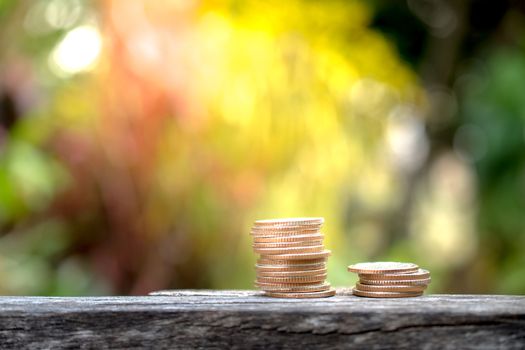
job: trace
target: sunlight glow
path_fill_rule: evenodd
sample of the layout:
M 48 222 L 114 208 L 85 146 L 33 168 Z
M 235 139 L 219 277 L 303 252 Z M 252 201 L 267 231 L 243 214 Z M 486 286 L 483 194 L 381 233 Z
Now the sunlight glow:
M 97 28 L 91 25 L 84 25 L 75 28 L 68 32 L 64 38 L 60 41 L 52 52 L 50 57 L 51 61 L 51 66 L 58 75 L 69 75 L 90 70 L 94 68 L 97 62 L 101 51 L 102 41 L 101 36 Z

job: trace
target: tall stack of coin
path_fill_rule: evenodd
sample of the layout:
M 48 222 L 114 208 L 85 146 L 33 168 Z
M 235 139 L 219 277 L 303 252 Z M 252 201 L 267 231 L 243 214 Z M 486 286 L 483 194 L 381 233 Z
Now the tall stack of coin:
M 251 230 L 254 251 L 260 255 L 256 265 L 256 280 L 255 285 L 265 292 L 267 296 L 286 298 L 306 298 L 327 297 L 335 295 L 335 290 L 325 280 L 327 275 L 326 262 L 331 252 L 325 249 L 323 242 L 324 235 L 320 231 L 321 227 L 324 222 L 324 218 L 291 218 L 285 219 L 257 220 Z
M 429 271 L 422 269 L 417 265 L 412 263 L 388 262 L 366 262 L 347 266 L 350 272 L 358 273 L 359 281 L 355 286 L 352 291 L 354 295 L 365 297 L 386 298 L 394 298 L 413 297 L 422 295 L 431 280 Z

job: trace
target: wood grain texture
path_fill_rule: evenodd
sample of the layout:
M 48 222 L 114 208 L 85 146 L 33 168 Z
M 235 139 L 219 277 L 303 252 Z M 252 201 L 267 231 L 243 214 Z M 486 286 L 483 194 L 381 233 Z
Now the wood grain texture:
M 351 349 L 421 348 L 430 349 L 525 349 L 525 296 L 455 295 L 435 295 L 403 299 L 370 299 L 351 296 L 348 291 L 339 290 L 339 295 L 333 298 L 305 300 L 273 299 L 252 291 L 166 291 L 157 296 L 131 297 L 81 297 L 77 298 L 47 297 L 0 297 L 0 349 L 80 348 L 85 349 L 130 348 L 167 348 L 298 349 Z

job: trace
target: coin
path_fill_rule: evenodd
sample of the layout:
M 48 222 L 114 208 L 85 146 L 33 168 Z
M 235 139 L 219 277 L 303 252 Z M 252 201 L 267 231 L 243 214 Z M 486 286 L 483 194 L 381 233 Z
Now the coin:
M 254 248 L 254 252 L 258 253 L 262 255 L 278 255 L 289 254 L 291 255 L 294 254 L 311 253 L 324 252 L 324 245 L 320 244 L 320 245 L 301 247 L 290 247 L 284 248 L 286 247 L 274 248 Z
M 405 273 L 384 273 L 368 274 L 364 274 L 360 273 L 358 277 L 367 280 L 409 280 L 422 279 L 426 279 L 430 277 L 429 271 L 423 269 L 419 269 L 415 272 Z
M 322 241 L 320 240 L 309 240 L 311 241 L 301 242 L 303 241 L 295 242 L 286 242 L 270 243 L 264 242 L 266 243 L 255 243 L 251 246 L 254 248 L 279 248 L 300 247 L 317 246 L 322 245 Z
M 405 280 L 367 280 L 361 279 L 360 278 L 359 283 L 363 284 L 372 285 L 412 285 L 410 286 L 419 285 L 427 285 L 431 282 L 431 278 L 426 278 L 428 279 Z
M 265 231 L 272 232 L 278 232 L 280 231 L 285 232 L 290 231 L 290 232 L 299 230 L 304 230 L 308 231 L 313 230 L 318 230 L 324 225 L 320 224 L 305 224 L 307 225 L 302 224 L 296 225 L 298 224 L 288 224 L 290 225 L 270 226 L 269 225 L 263 226 L 259 226 L 255 225 L 251 227 L 251 231 L 256 231 L 261 232 Z
M 331 251 L 329 250 L 325 250 L 318 252 L 306 253 L 302 253 L 284 254 L 266 255 L 264 256 L 268 259 L 285 260 L 297 260 L 312 259 L 323 258 L 327 257 L 331 255 Z
M 269 234 L 267 233 L 276 234 L 287 234 L 285 233 L 293 234 L 299 232 L 311 233 L 317 231 L 321 230 L 322 225 L 303 225 L 299 226 L 293 225 L 286 226 L 252 226 L 250 233 L 255 234 Z
M 287 265 L 285 266 L 292 265 L 309 265 L 313 264 L 326 263 L 327 260 L 326 257 L 317 258 L 311 259 L 304 259 L 288 260 L 270 259 L 265 258 L 267 257 L 262 257 L 258 259 L 257 260 L 257 264 L 262 265 Z
M 328 273 L 326 267 L 323 268 L 314 269 L 308 270 L 309 269 L 304 269 L 293 271 L 280 270 L 274 271 L 263 270 L 257 269 L 257 276 L 276 277 L 285 277 L 306 276 L 322 274 Z
M 267 291 L 266 290 L 265 295 L 273 297 L 282 298 L 298 298 L 296 299 L 305 298 L 315 298 L 330 297 L 335 295 L 336 293 L 335 289 L 332 288 L 326 291 L 314 292 L 293 293 L 295 292 L 273 292 Z
M 257 282 L 260 283 L 284 284 L 305 284 L 309 283 L 310 284 L 316 282 L 323 282 L 326 278 L 326 273 L 322 274 L 307 276 L 298 276 L 290 277 L 292 276 L 280 277 L 275 277 L 257 276 Z
M 330 289 L 330 284 L 325 282 L 326 283 L 306 284 L 276 284 L 255 282 L 255 285 L 265 291 L 286 292 L 284 291 L 291 292 L 306 292 L 325 291 Z
M 315 224 L 311 224 L 307 225 L 298 225 L 276 226 L 252 226 L 250 232 L 253 233 L 288 233 L 286 232 L 293 233 L 299 231 L 317 231 L 321 229 L 323 225 Z
M 256 265 L 257 272 L 292 272 L 303 271 L 307 272 L 316 270 L 326 268 L 326 263 L 318 263 L 316 264 L 311 264 L 289 265 Z
M 253 243 L 274 243 L 295 242 L 308 242 L 313 240 L 317 241 L 318 240 L 322 241 L 324 238 L 324 234 L 318 233 L 311 234 L 298 235 L 284 236 L 271 236 L 257 237 L 253 237 Z
M 369 285 L 357 283 L 355 288 L 361 291 L 384 292 L 423 292 L 427 287 L 427 285 L 412 285 L 414 286 L 408 285 Z
M 391 273 L 414 272 L 418 271 L 419 267 L 415 264 L 411 263 L 391 262 L 365 262 L 348 266 L 348 271 L 363 274 L 372 274 Z
M 272 237 L 276 238 L 281 237 L 292 237 L 302 235 L 319 234 L 321 230 L 317 228 L 315 229 L 308 229 L 286 230 L 287 231 L 281 230 L 256 230 L 252 229 L 249 234 L 255 238 L 265 238 Z
M 324 223 L 324 218 L 320 217 L 305 217 L 301 218 L 284 218 L 274 219 L 256 220 L 254 223 L 255 226 L 285 226 L 294 225 L 298 226 L 303 225 L 310 225 L 314 224 L 320 225 Z
M 415 297 L 420 296 L 424 293 L 422 292 L 379 292 L 363 291 L 353 288 L 352 293 L 357 296 L 365 297 L 382 298 L 394 298 Z

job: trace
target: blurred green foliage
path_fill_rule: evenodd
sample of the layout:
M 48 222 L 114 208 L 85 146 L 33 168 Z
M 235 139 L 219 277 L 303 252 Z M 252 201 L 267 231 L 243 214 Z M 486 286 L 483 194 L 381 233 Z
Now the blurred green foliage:
M 493 52 L 484 63 L 480 63 L 473 68 L 473 80 L 466 80 L 466 84 L 461 121 L 469 126 L 470 131 L 466 136 L 465 148 L 474 164 L 478 175 L 479 201 L 479 231 L 481 242 L 477 259 L 484 261 L 484 265 L 493 266 L 498 268 L 484 269 L 483 273 L 490 274 L 489 279 L 494 281 L 491 288 L 500 293 L 522 293 L 525 289 L 525 256 L 522 251 L 525 246 L 525 160 L 524 156 L 525 122 L 525 82 L 522 78 L 525 74 L 525 55 L 523 50 L 502 49 Z

